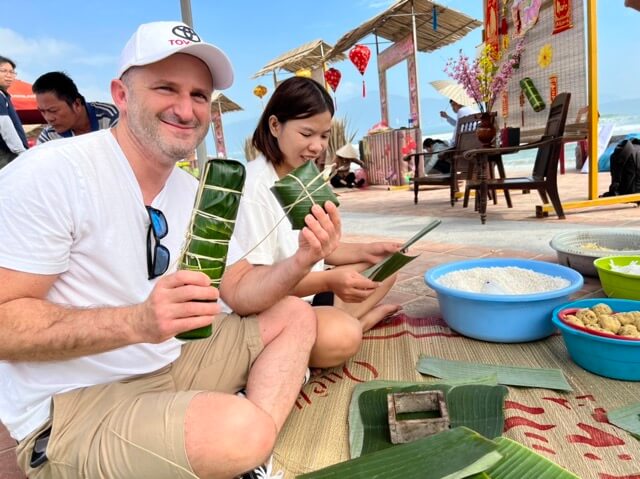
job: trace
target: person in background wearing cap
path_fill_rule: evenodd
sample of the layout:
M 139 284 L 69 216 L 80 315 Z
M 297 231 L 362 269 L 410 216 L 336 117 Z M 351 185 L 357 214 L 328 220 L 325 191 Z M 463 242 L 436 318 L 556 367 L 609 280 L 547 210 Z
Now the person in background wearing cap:
M 334 108 L 331 98 L 324 87 L 312 79 L 301 77 L 292 77 L 279 84 L 265 107 L 252 138 L 252 144 L 261 154 L 247 165 L 245 188 L 241 199 L 234 232 L 230 241 L 226 270 L 221 286 L 221 293 L 225 303 L 235 310 L 246 314 L 264 307 L 259 303 L 261 295 L 242 295 L 242 290 L 234 286 L 246 281 L 255 270 L 276 271 L 299 253 L 298 231 L 294 230 L 282 207 L 270 190 L 274 183 L 307 161 L 313 161 L 322 156 L 327 148 Z M 338 366 L 359 351 L 363 333 L 385 318 L 396 313 L 401 307 L 396 304 L 380 304 L 395 282 L 395 274 L 382 282 L 374 282 L 360 273 L 400 249 L 400 244 L 388 242 L 358 243 L 340 242 L 339 246 L 319 260 L 310 272 L 286 293 L 301 297 L 313 304 L 318 320 L 317 339 L 311 353 L 310 366 L 320 368 Z M 325 263 L 335 266 L 329 270 L 324 269 Z M 255 283 L 256 292 L 265 285 Z
M 454 127 L 454 134 L 452 138 L 449 143 L 451 147 L 455 146 L 455 132 L 457 128 L 457 123 L 459 119 L 472 114 L 477 113 L 477 111 L 470 107 L 458 103 L 451 98 L 449 101 L 453 111 L 456 115 L 455 119 L 448 115 L 447 111 L 440 111 L 440 116 L 446 120 L 450 125 Z
M 22 125 L 11 100 L 8 89 L 16 78 L 16 64 L 8 58 L 0 56 L 0 170 L 28 148 L 27 138 Z
M 224 52 L 200 39 L 194 30 L 180 22 L 158 22 L 141 25 L 122 51 L 118 76 L 111 84 L 112 97 L 121 114 L 117 127 L 45 144 L 25 153 L 25 161 L 14 162 L 0 172 L 0 360 L 0 420 L 19 443 L 16 450 L 20 467 L 30 478 L 231 478 L 249 471 L 244 477 L 268 477 L 269 457 L 277 436 L 298 395 L 316 335 L 316 314 L 305 301 L 281 294 L 307 275 L 312 265 L 335 248 L 340 233 L 336 209 L 314 207 L 300 236 L 300 248 L 296 256 L 261 277 L 261 293 L 281 298 L 254 316 L 220 315 L 219 294 L 204 273 L 175 269 L 191 216 L 198 182 L 175 165 L 197 147 L 209 129 L 211 92 L 231 86 L 234 72 Z M 214 323 L 211 338 L 184 343 L 174 338 L 175 334 Z
M 32 88 L 39 110 L 49 125 L 42 131 L 37 140 L 37 144 L 60 138 L 66 138 L 103 129 L 107 129 L 116 125 L 119 117 L 117 108 L 113 104 L 98 102 L 86 102 L 84 98 L 79 92 L 75 82 L 63 72 L 54 71 L 43 74 L 33 83 Z
M 354 163 L 364 169 L 364 163 L 359 159 L 358 154 L 352 144 L 348 143 L 337 150 L 335 154 L 336 172 L 331 178 L 331 185 L 336 188 L 344 187 L 353 188 L 354 186 L 361 187 L 364 185 L 366 179 L 362 178 L 356 179 L 356 175 L 355 172 L 351 171 L 351 165 Z

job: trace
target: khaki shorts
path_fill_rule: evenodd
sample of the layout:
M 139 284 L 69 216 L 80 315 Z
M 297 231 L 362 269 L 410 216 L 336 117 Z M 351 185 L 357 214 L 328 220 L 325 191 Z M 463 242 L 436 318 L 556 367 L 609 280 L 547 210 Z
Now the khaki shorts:
M 195 477 L 188 461 L 184 441 L 184 420 L 189 401 L 201 391 L 214 391 L 234 393 L 246 384 L 249 369 L 263 348 L 256 316 L 241 318 L 234 314 L 215 318 L 213 335 L 208 339 L 189 342 L 183 346 L 181 356 L 173 363 L 160 370 L 123 381 L 84 388 L 53 396 L 53 420 L 24 439 L 17 448 L 19 466 L 32 478 L 87 478 L 91 479 L 190 478 Z M 34 469 L 29 466 L 35 440 L 39 434 L 52 425 L 52 430 L 46 453 L 49 461 Z

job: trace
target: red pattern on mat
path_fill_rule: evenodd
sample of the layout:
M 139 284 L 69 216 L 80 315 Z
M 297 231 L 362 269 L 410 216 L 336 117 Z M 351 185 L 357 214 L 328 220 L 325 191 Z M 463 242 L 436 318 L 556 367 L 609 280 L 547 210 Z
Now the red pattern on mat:
M 381 340 L 397 338 L 407 335 L 416 339 L 432 337 L 459 337 L 459 334 L 449 329 L 447 325 L 441 317 L 434 316 L 432 317 L 415 317 L 409 316 L 403 313 L 399 313 L 389 318 L 380 322 L 363 336 L 363 340 Z M 406 328 L 392 333 L 382 334 L 375 334 L 394 327 L 404 326 Z M 412 328 L 432 328 L 437 331 L 421 332 L 415 332 L 408 329 Z
M 587 444 L 596 447 L 620 446 L 625 444 L 625 441 L 620 438 L 615 436 L 595 427 L 583 423 L 579 423 L 576 425 L 590 436 L 585 436 L 577 434 L 575 435 L 568 435 L 566 440 L 570 443 L 578 443 Z
M 640 479 L 640 473 L 638 474 L 627 475 L 621 476 L 616 476 L 604 473 L 600 473 L 599 475 L 599 479 Z
M 582 458 L 590 461 L 596 468 L 604 469 L 611 467 L 598 452 L 604 448 L 618 448 L 613 451 L 618 460 L 622 462 L 632 461 L 633 457 L 624 449 L 626 438 L 620 435 L 620 431 L 610 425 L 607 419 L 606 410 L 596 403 L 594 395 L 581 395 L 570 397 L 541 396 L 539 400 L 546 406 L 542 407 L 532 406 L 509 400 L 505 401 L 505 432 L 515 428 L 534 429 L 536 432 L 528 431 L 521 433 L 525 440 L 522 442 L 538 452 L 556 456 L 556 451 L 562 450 L 568 452 L 567 445 L 573 445 L 573 453 L 579 453 Z M 579 412 L 586 406 L 590 408 L 590 412 L 584 411 L 577 415 L 575 426 L 580 433 L 562 435 L 562 439 L 557 436 L 556 424 L 545 424 L 542 420 L 547 409 L 559 407 L 566 410 Z M 634 471 L 631 475 L 616 476 L 602 471 L 594 471 L 599 479 L 640 479 L 640 475 Z M 545 432 L 555 430 L 556 437 L 547 437 Z M 594 421 L 588 425 L 585 421 Z M 529 416 L 534 416 L 535 420 Z

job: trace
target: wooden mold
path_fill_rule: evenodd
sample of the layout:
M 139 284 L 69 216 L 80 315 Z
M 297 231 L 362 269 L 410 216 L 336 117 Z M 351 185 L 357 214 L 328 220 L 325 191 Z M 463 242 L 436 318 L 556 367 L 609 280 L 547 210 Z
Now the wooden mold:
M 387 397 L 390 434 L 391 442 L 395 444 L 411 442 L 420 438 L 440 432 L 449 428 L 450 422 L 443 392 L 436 390 L 432 391 L 421 391 L 405 393 L 390 393 Z M 413 419 L 399 419 L 398 415 L 405 413 L 433 412 L 437 412 L 437 417 Z

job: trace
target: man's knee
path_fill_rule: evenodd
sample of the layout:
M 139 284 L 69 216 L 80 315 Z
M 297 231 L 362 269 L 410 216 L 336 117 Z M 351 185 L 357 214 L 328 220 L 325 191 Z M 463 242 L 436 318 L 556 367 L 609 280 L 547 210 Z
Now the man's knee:
M 264 463 L 269 457 L 274 447 L 277 436 L 277 428 L 272 418 L 266 413 L 247 399 L 227 396 L 223 398 L 218 394 L 201 393 L 194 397 L 189 406 L 185 427 L 185 444 L 190 463 L 198 477 L 216 477 L 227 474 L 239 475 Z

